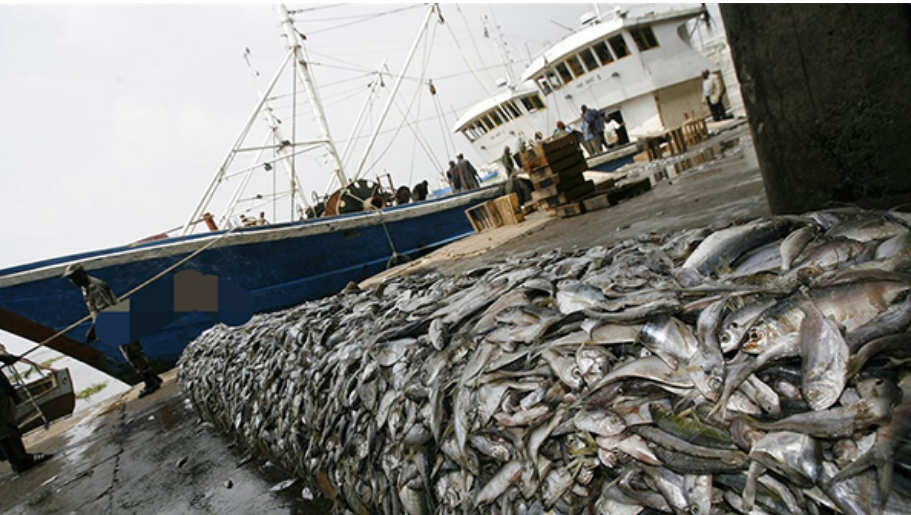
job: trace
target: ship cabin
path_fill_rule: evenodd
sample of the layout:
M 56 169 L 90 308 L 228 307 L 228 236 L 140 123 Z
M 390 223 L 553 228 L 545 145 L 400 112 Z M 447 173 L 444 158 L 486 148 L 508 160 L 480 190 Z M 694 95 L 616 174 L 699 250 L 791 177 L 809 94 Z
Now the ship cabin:
M 522 134 L 529 141 L 533 141 L 535 132 L 543 131 L 547 124 L 546 107 L 537 88 L 529 81 L 518 87 L 503 82 L 499 84 L 499 91 L 492 96 L 472 106 L 456 122 L 454 132 L 463 133 L 485 163 L 496 162 L 503 153 L 504 146 L 509 146 L 514 152 L 516 139 Z M 552 131 L 542 133 L 546 138 Z
M 702 104 L 701 70 L 718 68 L 691 46 L 689 21 L 705 13 L 703 7 L 660 11 L 644 11 L 638 6 L 640 12 L 615 10 L 613 18 L 603 21 L 583 20 L 585 27 L 549 47 L 531 63 L 521 78 L 535 85 L 547 107 L 547 125 L 552 128 L 559 120 L 581 130 L 581 106 L 598 108 L 625 126 L 618 132 L 620 144 L 628 142 L 630 138 L 643 137 L 682 124 L 689 113 L 704 116 L 709 112 Z

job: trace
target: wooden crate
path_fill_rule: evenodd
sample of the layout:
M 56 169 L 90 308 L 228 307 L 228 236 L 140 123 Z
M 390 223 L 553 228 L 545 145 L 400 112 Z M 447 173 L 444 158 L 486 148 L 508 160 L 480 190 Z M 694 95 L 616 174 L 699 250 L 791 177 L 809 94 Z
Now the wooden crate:
M 517 193 L 511 193 L 511 194 L 499 197 L 494 200 L 497 210 L 504 225 L 513 225 L 524 221 L 524 215 L 520 210 Z
M 611 206 L 610 197 L 607 193 L 601 193 L 582 201 L 585 212 L 590 212 L 606 208 Z
M 551 177 L 542 182 L 534 184 L 535 188 L 533 194 L 537 194 L 538 198 L 544 198 L 558 195 L 572 190 L 585 182 L 585 178 L 583 174 L 580 174 L 564 178 L 560 176 Z M 550 184 L 545 187 L 544 184 Z
M 500 227 L 504 224 L 503 220 L 494 201 L 489 201 L 467 209 L 465 213 L 475 232 L 479 233 L 485 230 Z
M 563 218 L 580 215 L 584 213 L 584 205 L 580 202 L 574 202 L 558 206 L 554 209 L 556 216 Z
M 532 198 L 541 205 L 543 204 L 546 208 L 551 208 L 561 204 L 572 202 L 582 198 L 594 191 L 594 181 L 587 180 L 567 191 L 559 193 L 556 195 L 544 195 L 538 191 L 532 192 Z
M 549 165 L 528 171 L 529 179 L 533 182 L 541 182 L 556 176 L 563 176 L 580 175 L 588 169 L 587 163 L 583 160 L 570 167 L 566 167 L 558 170 Z

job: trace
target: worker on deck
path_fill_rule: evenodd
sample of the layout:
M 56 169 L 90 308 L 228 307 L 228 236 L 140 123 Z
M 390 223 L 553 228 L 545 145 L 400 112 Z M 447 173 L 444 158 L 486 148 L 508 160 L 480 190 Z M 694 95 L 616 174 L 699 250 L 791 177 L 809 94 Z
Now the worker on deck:
M 428 193 L 428 189 L 429 185 L 426 179 L 421 182 L 415 185 L 412 189 L 412 197 L 415 202 L 426 200 Z
M 69 279 L 71 283 L 81 288 L 88 311 L 92 318 L 92 324 L 86 335 L 86 344 L 97 340 L 95 332 L 95 321 L 99 313 L 108 307 L 118 303 L 118 299 L 111 289 L 104 281 L 88 275 L 81 264 L 75 263 L 68 266 L 62 277 Z M 162 381 L 152 370 L 148 360 L 145 355 L 140 341 L 137 340 L 118 347 L 128 363 L 146 384 L 139 394 L 140 398 L 147 396 L 160 388 Z
M 21 438 L 21 432 L 16 421 L 16 406 L 21 400 L 7 378 L 5 373 L 0 373 L 0 461 L 9 461 L 13 471 L 19 474 L 51 458 L 53 454 L 27 453 Z M 0 363 L 7 365 L 12 365 L 18 361 L 19 357 L 8 354 L 4 347 L 0 344 Z
M 480 188 L 480 177 L 474 166 L 466 159 L 462 153 L 457 154 L 457 161 L 456 166 L 459 172 L 462 183 L 463 190 L 470 190 Z

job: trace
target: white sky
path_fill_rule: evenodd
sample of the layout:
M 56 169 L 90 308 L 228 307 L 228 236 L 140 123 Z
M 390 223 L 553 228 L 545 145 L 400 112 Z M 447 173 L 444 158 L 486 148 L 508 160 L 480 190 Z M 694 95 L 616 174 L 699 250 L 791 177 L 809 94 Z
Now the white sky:
M 258 86 L 263 89 L 286 53 L 273 5 L 238 4 L 178 5 L 166 4 L 20 5 L 4 4 L 0 6 L 0 220 L 0 268 L 51 257 L 129 243 L 183 224 L 256 104 Z M 497 49 L 483 36 L 482 15 L 492 17 L 501 27 L 514 59 L 524 63 L 527 52 L 535 53 L 567 32 L 559 26 L 576 27 L 580 15 L 592 8 L 590 4 L 461 4 L 444 4 L 441 9 L 448 26 L 432 23 L 434 47 L 425 77 L 434 79 L 445 118 L 444 128 L 436 118 L 420 127 L 424 134 L 438 141 L 437 160 L 448 161 L 452 143 L 471 158 L 469 143 L 460 135 L 448 136 L 457 112 L 486 96 L 483 88 L 470 73 L 448 30 L 452 28 L 473 67 L 498 65 Z M 358 15 L 388 11 L 408 5 L 363 4 L 313 10 L 296 16 L 298 30 L 309 36 L 306 45 L 312 60 L 322 64 L 313 66 L 335 140 L 345 139 L 365 99 L 369 78 L 366 71 L 336 68 L 376 69 L 385 57 L 392 72 L 398 73 L 426 11 L 422 6 L 335 30 L 324 30 L 356 21 Z M 405 130 L 378 168 L 390 170 L 398 183 L 413 184 L 426 177 L 433 185 L 433 166 Z M 406 100 L 420 87 L 421 118 L 438 116 L 425 86 L 408 80 L 403 86 Z M 327 178 L 321 169 L 315 177 L 301 173 L 309 191 L 324 191 Z M 253 64 L 261 75 L 256 84 L 241 55 L 249 47 Z M 407 75 L 421 76 L 423 46 Z M 502 70 L 479 72 L 489 88 Z M 289 9 L 312 9 L 327 4 L 288 4 Z M 373 111 L 378 114 L 385 100 L 384 96 Z M 399 125 L 391 117 L 386 128 Z

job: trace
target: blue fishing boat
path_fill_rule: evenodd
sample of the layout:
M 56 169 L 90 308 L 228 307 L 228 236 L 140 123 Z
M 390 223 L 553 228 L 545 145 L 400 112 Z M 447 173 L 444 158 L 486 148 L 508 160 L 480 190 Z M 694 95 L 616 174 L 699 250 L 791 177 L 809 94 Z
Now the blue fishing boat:
M 260 96 L 260 102 L 193 212 L 175 236 L 163 235 L 128 245 L 54 258 L 0 270 L 0 329 L 45 345 L 130 384 L 140 381 L 114 344 L 102 342 L 84 343 L 90 324 L 81 292 L 61 276 L 69 264 L 80 263 L 90 275 L 105 281 L 122 298 L 156 281 L 169 281 L 180 271 L 191 270 L 227 281 L 252 295 L 255 312 L 271 312 L 341 291 L 348 283 L 363 280 L 398 262 L 416 258 L 475 232 L 464 210 L 503 194 L 501 183 L 485 185 L 478 189 L 392 206 L 393 192 L 361 177 L 367 157 L 381 127 L 378 123 L 359 163 L 350 175 L 344 171 L 311 80 L 301 47 L 302 41 L 288 9 L 278 6 L 289 52 L 279 72 Z M 308 214 L 286 222 L 266 224 L 239 218 L 232 212 L 243 192 L 238 187 L 220 219 L 208 214 L 216 189 L 226 178 L 286 165 L 292 183 L 287 193 L 295 212 Z M 294 72 L 295 89 L 304 88 L 320 135 L 311 141 L 288 140 L 280 131 L 269 101 L 276 96 L 274 88 L 286 67 Z M 165 371 L 175 364 L 187 344 L 218 320 L 194 311 L 141 340 L 154 370 Z M 293 157 L 318 147 L 325 151 L 339 187 L 322 199 L 306 200 L 296 176 Z M 236 156 L 252 147 L 244 142 L 255 119 L 265 118 L 269 126 L 267 143 L 256 148 L 272 153 L 240 171 L 230 169 Z M 431 6 L 404 66 L 408 66 L 424 30 L 435 11 Z M 380 119 L 384 118 L 406 70 L 402 71 Z M 239 180 L 241 186 L 249 180 L 246 175 Z

